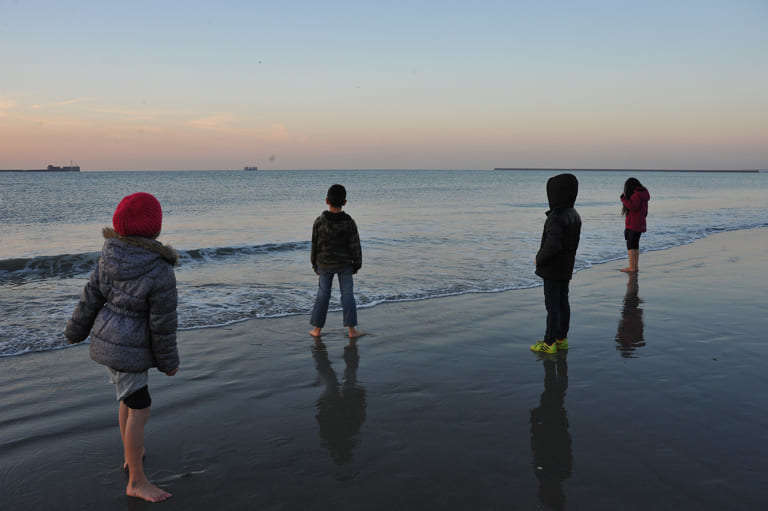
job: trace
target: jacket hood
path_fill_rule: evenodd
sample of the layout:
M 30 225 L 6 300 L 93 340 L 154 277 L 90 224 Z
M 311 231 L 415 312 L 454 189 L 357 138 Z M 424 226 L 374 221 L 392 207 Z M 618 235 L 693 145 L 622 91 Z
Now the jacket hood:
M 344 221 L 351 217 L 344 212 L 334 213 L 327 210 L 322 212 L 322 217 L 331 222 L 339 222 Z
M 122 237 L 113 228 L 105 227 L 102 232 L 105 240 L 101 255 L 102 261 L 102 267 L 109 275 L 118 280 L 126 280 L 136 278 L 150 271 L 158 260 L 163 260 L 172 265 L 178 264 L 178 255 L 174 249 L 150 238 L 136 237 Z
M 549 179 L 546 186 L 549 205 L 550 209 L 569 208 L 574 206 L 578 192 L 578 180 L 574 175 L 569 173 L 555 176 Z

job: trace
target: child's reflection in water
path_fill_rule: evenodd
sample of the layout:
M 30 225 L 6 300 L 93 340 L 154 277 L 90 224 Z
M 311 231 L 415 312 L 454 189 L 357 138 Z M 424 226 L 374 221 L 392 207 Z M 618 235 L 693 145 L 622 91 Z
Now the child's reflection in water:
M 622 312 L 615 339 L 617 343 L 616 347 L 621 353 L 622 357 L 628 358 L 632 358 L 635 349 L 640 347 L 645 346 L 643 319 L 643 310 L 640 306 L 643 302 L 638 296 L 639 287 L 637 274 L 630 274 L 627 286 L 627 290 L 623 302 Z
M 564 399 L 568 385 L 566 353 L 559 353 L 551 358 L 542 360 L 545 372 L 544 383 L 544 391 L 541 396 L 539 406 L 531 411 L 531 443 L 534 473 L 539 481 L 539 500 L 548 508 L 559 510 L 564 509 L 566 499 L 561 483 L 571 475 L 573 459 L 571 445 L 571 437 L 568 431 L 569 424 L 564 404 Z
M 359 363 L 359 356 L 355 340 L 344 347 L 344 358 L 346 365 L 343 382 L 340 384 L 329 360 L 326 345 L 317 340 L 312 347 L 312 352 L 318 374 L 325 386 L 323 393 L 316 402 L 317 418 L 323 445 L 328 448 L 333 459 L 339 466 L 351 461 L 354 448 L 359 444 L 359 431 L 366 417 L 366 389 L 357 383 L 357 370 Z

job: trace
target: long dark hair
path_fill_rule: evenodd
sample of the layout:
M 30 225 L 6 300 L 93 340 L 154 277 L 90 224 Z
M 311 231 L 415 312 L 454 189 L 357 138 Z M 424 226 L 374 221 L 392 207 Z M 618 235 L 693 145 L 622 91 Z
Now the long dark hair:
M 643 187 L 639 180 L 633 177 L 630 177 L 625 181 L 623 194 L 626 199 L 630 199 L 635 190 Z M 626 217 L 629 211 L 626 206 L 622 205 L 622 209 L 621 214 Z

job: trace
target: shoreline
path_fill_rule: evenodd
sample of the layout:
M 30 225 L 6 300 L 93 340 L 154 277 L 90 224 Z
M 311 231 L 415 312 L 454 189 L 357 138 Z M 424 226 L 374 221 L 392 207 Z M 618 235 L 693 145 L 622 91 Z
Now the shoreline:
M 396 299 L 384 299 L 365 304 L 358 304 L 356 308 L 364 310 L 374 309 L 383 305 L 391 304 L 421 302 L 463 296 L 512 293 L 541 287 L 544 283 L 538 282 L 534 284 L 500 289 L 474 290 L 420 297 Z M 179 327 L 178 332 L 189 332 L 229 327 L 243 323 L 302 316 L 309 316 L 311 312 L 290 312 L 278 314 L 256 317 L 241 318 L 227 322 L 208 325 L 187 327 Z M 768 230 L 768 226 L 764 225 L 743 228 L 719 230 L 677 245 L 648 249 L 641 249 L 641 254 L 650 254 L 658 252 L 665 252 L 688 246 L 721 234 L 757 230 Z M 66 344 L 39 350 L 31 350 L 18 353 L 6 354 L 0 354 L 0 359 L 25 356 L 36 353 L 43 353 L 71 348 L 77 346 Z M 588 266 L 574 270 L 574 278 L 579 274 L 613 262 L 625 260 L 625 255 L 596 262 L 587 262 Z M 328 314 L 341 312 L 342 308 L 329 308 Z M 81 344 L 88 345 L 87 341 Z
M 399 308 L 404 305 L 415 304 L 433 304 L 438 307 L 441 301 L 465 299 L 471 301 L 475 296 L 479 299 L 483 297 L 502 297 L 506 295 L 514 297 L 543 287 L 543 281 L 530 285 L 498 290 L 492 290 L 466 291 L 458 293 L 416 298 L 408 298 L 393 300 L 384 300 L 370 304 L 360 305 L 356 308 L 375 312 L 382 308 Z M 676 252 L 694 248 L 697 244 L 705 242 L 716 242 L 718 237 L 725 237 L 729 235 L 754 231 L 768 240 L 768 226 L 759 226 L 743 229 L 725 230 L 712 233 L 679 245 L 641 251 L 641 260 L 645 263 L 651 257 L 665 257 L 665 259 L 676 259 Z M 239 319 L 225 324 L 200 326 L 196 327 L 179 328 L 179 332 L 184 332 L 190 334 L 201 331 L 208 331 L 220 329 L 230 330 L 234 327 L 240 327 L 257 326 L 263 322 L 297 319 L 301 317 L 307 318 L 307 325 L 310 312 L 297 312 L 271 316 Z M 624 266 L 616 263 L 627 260 L 625 256 L 610 259 L 596 263 L 590 263 L 590 266 L 574 271 L 572 285 L 578 280 L 586 279 L 593 285 L 594 279 L 602 278 L 595 273 L 603 273 L 599 270 L 611 271 L 611 266 Z M 332 315 L 341 316 L 342 308 L 328 310 L 329 321 Z M 619 277 L 627 274 L 620 273 Z

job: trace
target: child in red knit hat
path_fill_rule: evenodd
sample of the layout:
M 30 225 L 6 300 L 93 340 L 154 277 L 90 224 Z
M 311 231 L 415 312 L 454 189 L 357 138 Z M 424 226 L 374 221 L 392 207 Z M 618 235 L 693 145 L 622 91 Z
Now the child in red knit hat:
M 162 208 L 155 197 L 145 192 L 126 196 L 118 205 L 113 217 L 113 228 L 105 228 L 102 233 L 106 239 L 98 263 L 82 293 L 71 319 L 67 324 L 65 334 L 70 343 L 80 342 L 90 336 L 90 357 L 107 367 L 119 401 L 119 426 L 124 449 L 124 467 L 130 474 L 125 494 L 156 503 L 169 498 L 171 494 L 152 484 L 143 471 L 144 441 L 144 428 L 150 414 L 151 399 L 148 389 L 148 369 L 155 367 L 168 376 L 176 375 L 180 364 L 176 341 L 177 317 L 177 290 L 173 267 L 179 258 L 173 249 L 155 240 L 162 228 Z
M 121 236 L 138 236 L 146 238 L 155 238 L 159 236 L 162 224 L 162 209 L 158 200 L 152 194 L 140 192 L 124 197 L 118 205 L 113 215 L 113 228 Z

